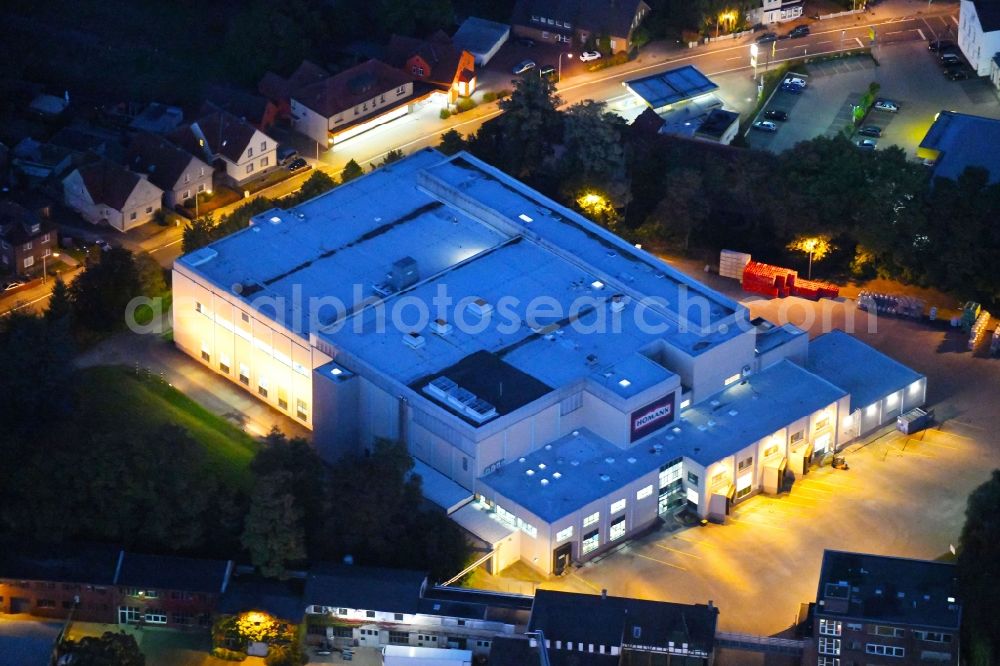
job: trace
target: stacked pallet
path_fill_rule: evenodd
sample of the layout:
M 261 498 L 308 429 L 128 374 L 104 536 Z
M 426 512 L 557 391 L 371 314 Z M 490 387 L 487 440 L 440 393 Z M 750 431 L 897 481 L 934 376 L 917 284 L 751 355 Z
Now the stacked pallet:
M 743 290 L 751 293 L 755 293 L 774 298 L 792 295 L 815 300 L 822 298 L 837 298 L 839 294 L 839 287 L 830 283 L 801 279 L 794 270 L 753 261 L 749 261 L 743 271 L 742 284 Z
M 726 277 L 741 280 L 746 266 L 751 260 L 751 254 L 739 252 L 723 249 L 720 254 L 719 273 L 720 277 Z

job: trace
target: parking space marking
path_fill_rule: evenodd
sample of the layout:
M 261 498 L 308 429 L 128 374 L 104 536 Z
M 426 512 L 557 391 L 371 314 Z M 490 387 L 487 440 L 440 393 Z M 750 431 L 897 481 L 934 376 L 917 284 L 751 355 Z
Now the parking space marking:
M 956 26 L 959 24 L 958 19 L 953 15 L 949 16 Z
M 664 550 L 678 554 L 683 555 L 697 559 L 703 559 L 702 557 L 697 555 L 679 550 L 665 546 L 659 543 L 654 543 L 655 546 Z
M 926 38 L 922 29 L 918 28 L 916 30 L 920 36 L 921 41 L 926 41 Z
M 832 41 L 828 40 L 824 41 L 821 41 L 816 43 L 816 45 L 819 45 L 832 43 Z
M 700 546 L 716 550 L 720 549 L 720 545 L 709 543 L 703 539 L 701 540 L 687 538 L 679 535 L 674 535 L 672 538 L 699 546 Z
M 679 566 L 659 559 L 644 555 L 640 553 L 634 553 L 636 556 L 656 562 L 682 571 L 688 571 L 683 567 Z
M 742 518 L 731 517 L 731 521 L 727 521 L 727 527 L 736 526 L 749 528 L 753 529 L 762 528 L 772 529 L 780 531 L 787 531 L 787 528 L 774 525 L 769 522 L 760 522 L 749 520 Z
M 860 38 L 856 37 L 854 38 L 860 48 L 864 48 L 864 44 L 862 42 Z

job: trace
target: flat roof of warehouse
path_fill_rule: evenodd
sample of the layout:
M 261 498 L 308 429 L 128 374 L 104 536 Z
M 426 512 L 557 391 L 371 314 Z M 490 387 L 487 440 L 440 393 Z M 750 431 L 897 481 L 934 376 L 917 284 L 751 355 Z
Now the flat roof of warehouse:
M 905 388 L 924 376 L 841 330 L 834 330 L 810 341 L 808 359 L 806 366 L 809 370 L 850 394 L 852 410 L 868 406 L 890 394 Z
M 691 64 L 646 77 L 626 81 L 624 85 L 655 109 L 696 97 L 718 89 L 718 85 L 713 82 L 695 67 Z
M 636 445 L 624 450 L 583 427 L 518 460 L 512 461 L 481 479 L 483 483 L 550 523 L 620 489 L 625 485 L 655 470 L 668 461 L 683 455 L 704 466 L 736 453 L 793 422 L 833 403 L 845 395 L 844 391 L 789 361 L 783 360 L 723 390 L 710 399 L 682 412 L 678 420 Z
M 492 167 L 464 153 L 449 158 L 427 148 L 292 209 L 267 211 L 255 217 L 252 226 L 179 259 L 176 266 L 197 274 L 304 337 L 310 333 L 406 385 L 434 375 L 477 352 L 487 352 L 548 387 L 559 387 L 617 363 L 651 342 L 662 339 L 693 356 L 739 334 L 746 309 Z M 412 258 L 418 283 L 394 291 L 388 276 L 395 261 Z M 429 309 L 431 321 L 442 317 L 453 329 L 446 334 L 432 333 L 416 304 Z M 469 303 L 479 298 L 493 310 L 485 321 Z M 338 301 L 343 307 L 325 306 L 311 312 L 311 297 Z M 623 321 L 619 329 L 600 335 L 591 334 L 617 318 Z M 440 316 L 437 304 L 442 289 L 452 301 Z M 423 338 L 410 346 L 402 339 L 412 330 Z M 558 306 L 558 315 L 536 306 L 542 301 Z
M 919 148 L 935 150 L 940 153 L 933 167 L 934 176 L 956 180 L 969 167 L 979 167 L 988 171 L 990 183 L 1000 180 L 1000 154 L 994 147 L 1000 143 L 1000 120 L 943 110 L 937 116 L 921 142 Z

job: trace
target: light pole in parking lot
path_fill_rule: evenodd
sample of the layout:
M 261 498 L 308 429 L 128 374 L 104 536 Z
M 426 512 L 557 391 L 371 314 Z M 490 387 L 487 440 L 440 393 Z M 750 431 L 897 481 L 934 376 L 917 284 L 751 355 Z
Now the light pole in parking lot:
M 758 58 L 759 50 L 758 44 L 754 43 L 750 45 L 750 63 L 754 71 L 753 78 L 756 79 L 757 75 Z
M 572 52 L 560 52 L 558 60 L 558 69 L 557 78 L 560 83 L 561 81 L 561 64 L 563 56 L 567 56 L 571 60 L 573 56 Z

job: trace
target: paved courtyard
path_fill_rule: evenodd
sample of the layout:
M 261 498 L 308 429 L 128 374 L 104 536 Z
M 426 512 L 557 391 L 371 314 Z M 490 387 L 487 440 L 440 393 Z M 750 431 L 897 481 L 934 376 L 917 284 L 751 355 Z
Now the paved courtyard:
M 45 622 L 22 615 L 5 616 L 0 614 L 0 664 L 15 666 L 45 666 L 49 663 L 55 641 L 62 627 L 61 622 Z

